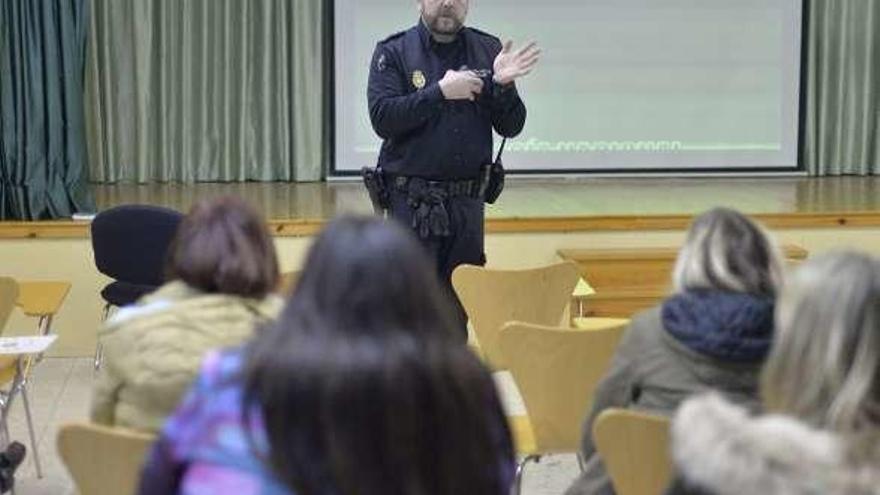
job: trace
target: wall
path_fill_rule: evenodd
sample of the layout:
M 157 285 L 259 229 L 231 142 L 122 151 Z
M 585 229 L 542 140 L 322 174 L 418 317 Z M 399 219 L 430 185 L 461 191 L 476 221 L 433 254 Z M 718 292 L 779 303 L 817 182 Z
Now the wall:
M 102 302 L 99 295 L 100 290 L 109 280 L 97 273 L 94 267 L 89 238 L 71 239 L 16 239 L 0 240 L 0 259 L 4 260 L 2 272 L 19 279 L 40 280 L 64 280 L 72 282 L 72 288 L 52 327 L 60 336 L 50 354 L 61 356 L 88 356 L 94 352 L 96 330 L 100 325 Z M 556 261 L 556 251 L 561 248 L 588 247 L 604 248 L 649 246 L 654 247 L 678 246 L 683 238 L 683 231 L 648 230 L 642 231 L 610 232 L 606 231 L 555 233 L 496 233 L 487 235 L 486 249 L 490 267 L 505 268 L 520 268 L 538 266 Z M 834 228 L 816 228 L 778 229 L 773 232 L 781 243 L 795 243 L 809 250 L 811 255 L 835 248 L 854 248 L 880 254 L 880 227 L 838 227 Z M 309 237 L 280 237 L 276 239 L 282 272 L 299 268 L 311 241 Z M 7 335 L 28 334 L 33 333 L 38 322 L 16 311 L 8 323 L 5 331 Z

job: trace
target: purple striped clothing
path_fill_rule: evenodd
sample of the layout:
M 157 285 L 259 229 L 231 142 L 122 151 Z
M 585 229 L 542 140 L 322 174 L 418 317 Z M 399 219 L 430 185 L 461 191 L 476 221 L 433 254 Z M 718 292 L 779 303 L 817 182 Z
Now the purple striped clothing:
M 198 495 L 233 493 L 239 495 L 292 495 L 291 491 L 282 485 L 261 460 L 267 455 L 268 447 L 260 415 L 252 414 L 251 429 L 246 428 L 242 407 L 243 392 L 239 379 L 243 358 L 240 350 L 208 353 L 203 363 L 200 374 L 182 403 L 166 423 L 145 465 L 140 486 L 140 494 L 167 494 Z

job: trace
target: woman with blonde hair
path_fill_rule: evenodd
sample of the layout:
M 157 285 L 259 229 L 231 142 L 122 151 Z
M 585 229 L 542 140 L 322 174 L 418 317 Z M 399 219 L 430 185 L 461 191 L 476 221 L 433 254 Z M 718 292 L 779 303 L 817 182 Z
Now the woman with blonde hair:
M 739 403 L 757 403 L 758 376 L 773 337 L 773 311 L 775 297 L 782 283 L 783 265 L 776 246 L 764 229 L 741 213 L 726 208 L 716 208 L 696 217 L 690 228 L 673 270 L 673 294 L 656 307 L 635 316 L 624 335 L 608 372 L 596 390 L 592 408 L 584 424 L 581 456 L 585 461 L 584 472 L 569 489 L 567 494 L 613 494 L 614 490 L 594 446 L 591 433 L 593 421 L 606 407 L 630 408 L 670 415 L 688 396 L 713 389 L 720 390 Z
M 798 495 L 817 494 L 880 494 L 880 319 L 880 260 L 864 254 L 842 252 L 828 254 L 809 261 L 794 275 L 781 296 L 776 315 L 777 336 L 761 379 L 761 398 L 767 414 L 753 419 L 741 408 L 715 396 L 698 397 L 683 405 L 673 425 L 674 455 L 681 477 L 670 493 L 685 494 L 718 494 L 765 493 Z

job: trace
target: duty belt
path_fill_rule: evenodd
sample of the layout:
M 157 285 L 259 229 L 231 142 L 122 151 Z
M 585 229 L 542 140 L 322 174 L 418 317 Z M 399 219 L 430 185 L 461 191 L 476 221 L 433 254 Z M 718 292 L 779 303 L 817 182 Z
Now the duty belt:
M 418 177 L 388 175 L 388 181 L 395 190 L 406 194 L 407 203 L 412 210 L 412 227 L 418 236 L 423 239 L 434 237 L 447 237 L 451 234 L 449 213 L 447 209 L 446 200 L 455 197 L 464 197 L 477 198 L 481 197 L 480 181 L 475 179 L 440 181 L 423 179 Z
M 407 192 L 411 189 L 438 189 L 444 191 L 447 197 L 460 197 L 481 198 L 480 180 L 476 179 L 436 180 L 432 180 L 416 177 L 388 174 L 389 183 L 398 191 Z

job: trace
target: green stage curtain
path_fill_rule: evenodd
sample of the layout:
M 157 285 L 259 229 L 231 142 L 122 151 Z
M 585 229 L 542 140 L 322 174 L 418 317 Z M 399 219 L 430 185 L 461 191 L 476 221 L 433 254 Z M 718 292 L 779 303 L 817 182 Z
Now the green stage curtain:
M 324 0 L 93 0 L 93 26 L 90 32 L 91 49 L 87 70 L 87 100 L 92 179 L 98 182 L 312 181 L 321 179 L 328 156 L 325 138 Z
M 809 5 L 809 27 L 804 39 L 807 44 L 806 119 L 805 126 L 804 159 L 810 173 L 814 175 L 869 175 L 880 174 L 880 0 L 810 0 Z
M 31 220 L 67 217 L 78 211 L 95 211 L 88 191 L 87 162 L 83 105 L 83 77 L 87 36 L 88 0 L 1 0 L 0 5 L 0 220 Z

